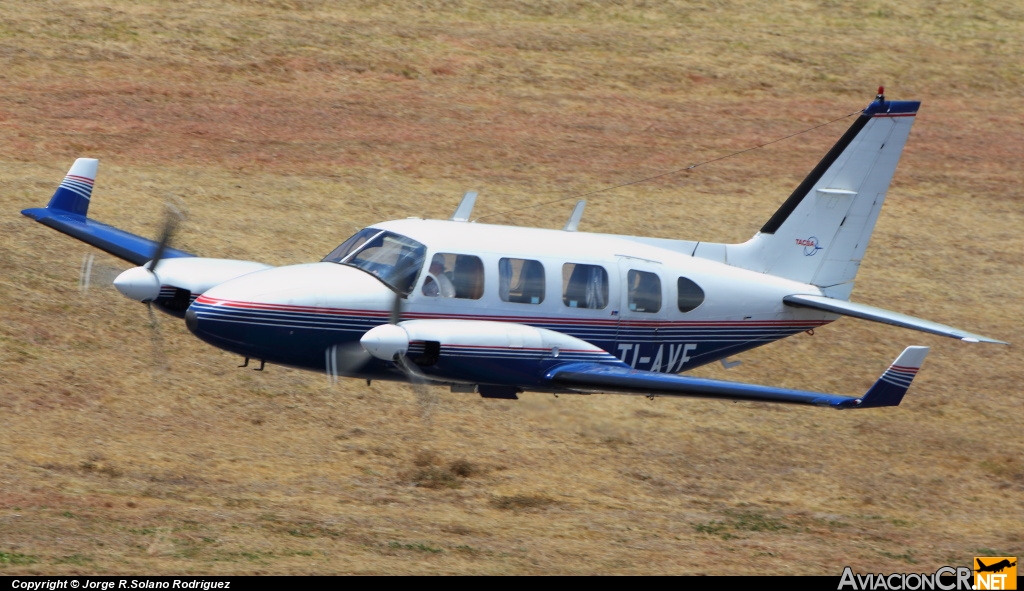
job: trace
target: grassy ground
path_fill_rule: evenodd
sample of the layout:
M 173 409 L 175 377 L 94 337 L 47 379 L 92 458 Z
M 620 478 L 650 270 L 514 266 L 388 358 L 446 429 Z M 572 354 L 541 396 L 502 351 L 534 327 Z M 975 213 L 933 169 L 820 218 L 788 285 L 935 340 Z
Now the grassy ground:
M 19 210 L 44 204 L 75 156 L 102 159 L 91 215 L 134 232 L 155 235 L 164 199 L 179 196 L 192 212 L 178 245 L 200 254 L 287 264 L 317 260 L 357 228 L 380 220 L 417 215 L 447 218 L 464 190 L 480 190 L 479 216 L 564 198 L 554 205 L 488 219 L 497 223 L 560 227 L 578 194 L 710 160 L 858 111 L 884 83 L 891 98 L 924 101 L 860 276 L 854 299 L 1021 343 L 1022 246 L 1024 11 L 1017 2 L 785 2 L 768 12 L 749 2 L 416 2 L 399 8 L 368 2 L 92 2 L 0 3 L 0 498 L 0 574 L 59 573 L 540 573 L 693 574 L 755 573 L 926 572 L 979 555 L 1024 555 L 1023 371 L 1016 348 L 980 346 L 849 320 L 751 352 L 737 369 L 702 368 L 700 375 L 845 393 L 861 392 L 905 344 L 929 344 L 934 350 L 900 409 L 849 413 L 703 401 L 525 395 L 517 403 L 442 392 L 426 402 L 402 385 L 347 382 L 331 387 L 324 376 L 274 367 L 257 374 L 191 337 L 180 323 L 163 315 L 152 328 L 144 309 L 108 289 L 77 290 L 78 267 L 89 248 L 19 216 Z M 845 128 L 848 119 L 792 140 L 675 175 L 591 196 L 581 230 L 727 241 L 748 239 Z

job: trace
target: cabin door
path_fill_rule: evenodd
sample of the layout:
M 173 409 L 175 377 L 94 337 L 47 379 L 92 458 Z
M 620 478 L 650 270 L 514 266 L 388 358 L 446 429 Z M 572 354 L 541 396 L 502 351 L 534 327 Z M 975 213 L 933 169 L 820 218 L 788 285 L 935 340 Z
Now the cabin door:
M 609 351 L 616 355 L 624 362 L 635 368 L 649 370 L 666 363 L 662 346 L 659 326 L 664 315 L 665 290 L 666 286 L 662 277 L 663 265 L 654 261 L 625 257 L 620 257 L 618 264 L 618 296 L 619 324 L 615 351 Z

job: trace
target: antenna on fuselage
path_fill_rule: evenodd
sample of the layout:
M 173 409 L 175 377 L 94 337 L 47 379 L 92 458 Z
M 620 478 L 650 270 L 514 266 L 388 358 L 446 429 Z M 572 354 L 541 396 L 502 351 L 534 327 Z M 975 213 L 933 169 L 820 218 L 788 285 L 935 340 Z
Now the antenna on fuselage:
M 474 191 L 470 191 L 465 193 L 459 205 L 456 210 L 450 218 L 450 221 L 467 222 L 470 218 L 478 193 Z
M 564 231 L 574 232 L 577 231 L 578 227 L 580 221 L 586 204 L 586 200 L 578 200 L 568 220 L 563 228 Z

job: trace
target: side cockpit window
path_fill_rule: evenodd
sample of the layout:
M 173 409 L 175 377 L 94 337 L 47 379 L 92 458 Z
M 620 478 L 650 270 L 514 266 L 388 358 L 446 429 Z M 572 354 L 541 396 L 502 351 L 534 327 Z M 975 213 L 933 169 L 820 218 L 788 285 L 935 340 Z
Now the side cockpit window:
M 422 294 L 431 297 L 438 297 L 472 299 L 481 299 L 484 289 L 484 271 L 481 259 L 473 255 L 468 255 L 448 253 L 435 253 L 431 259 L 429 268 L 421 290 Z
M 678 308 L 680 312 L 688 312 L 696 308 L 702 304 L 705 298 L 704 291 L 696 283 L 689 279 L 684 277 L 679 277 L 677 281 L 678 297 Z
M 523 259 L 503 258 L 499 262 L 499 294 L 502 301 L 518 303 L 539 304 L 543 302 L 545 293 L 545 278 L 544 267 L 540 261 Z
M 660 277 L 653 273 L 634 270 L 629 270 L 627 275 L 628 293 L 628 305 L 630 310 L 636 312 L 655 313 L 660 310 L 662 297 Z
M 607 306 L 609 299 L 609 291 L 608 274 L 602 266 L 572 263 L 565 263 L 563 267 L 563 301 L 566 306 L 573 308 L 603 309 Z

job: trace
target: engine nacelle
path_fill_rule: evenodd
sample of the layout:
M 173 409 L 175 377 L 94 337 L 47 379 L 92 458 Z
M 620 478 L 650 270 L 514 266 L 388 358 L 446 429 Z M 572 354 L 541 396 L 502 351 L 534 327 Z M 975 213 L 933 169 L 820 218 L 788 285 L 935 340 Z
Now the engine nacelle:
M 159 297 L 161 285 L 171 286 L 189 292 L 194 298 L 217 285 L 250 273 L 273 268 L 266 264 L 248 261 L 191 257 L 180 257 L 160 260 L 156 267 L 155 272 L 146 267 L 135 267 L 124 272 L 115 279 L 114 285 L 125 296 L 144 303 L 155 300 Z
M 566 334 L 537 327 L 514 323 L 468 320 L 411 320 L 393 324 L 380 325 L 366 332 L 360 341 L 364 348 L 373 356 L 385 360 L 393 360 L 396 354 L 407 354 L 411 342 L 437 342 L 444 349 L 452 346 L 489 351 L 500 356 L 502 350 L 520 351 L 531 350 L 540 355 L 558 358 L 562 352 L 596 355 L 593 360 L 605 361 L 616 360 L 598 347 Z

